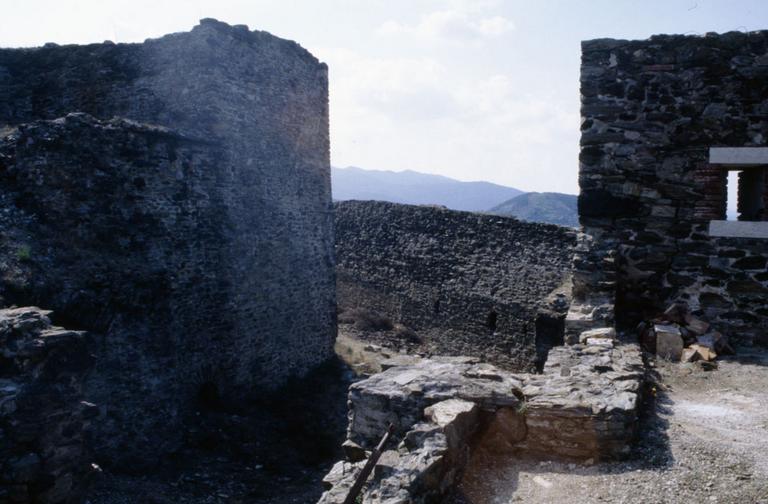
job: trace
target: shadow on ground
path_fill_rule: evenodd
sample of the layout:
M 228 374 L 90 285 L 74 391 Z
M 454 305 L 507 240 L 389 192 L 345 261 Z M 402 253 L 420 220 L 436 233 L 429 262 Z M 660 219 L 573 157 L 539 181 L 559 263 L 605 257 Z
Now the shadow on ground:
M 197 413 L 187 426 L 187 442 L 182 450 L 166 458 L 160 466 L 149 474 L 101 473 L 86 500 L 91 504 L 125 504 L 138 502 L 159 504 L 184 503 L 284 504 L 316 502 L 322 492 L 321 480 L 336 460 L 342 458 L 340 446 L 345 436 L 347 389 L 355 377 L 344 363 L 335 358 L 308 376 L 294 381 L 273 394 L 248 403 L 223 405 L 214 397 L 203 398 Z
M 667 419 L 674 404 L 670 396 L 665 391 L 657 372 L 650 370 L 646 382 L 635 441 L 631 451 L 623 461 L 604 462 L 593 461 L 546 460 L 521 453 L 517 454 L 494 455 L 480 448 L 473 454 L 460 483 L 448 500 L 446 504 L 506 504 L 512 502 L 526 502 L 538 489 L 547 494 L 548 502 L 571 502 L 567 494 L 558 495 L 557 490 L 550 492 L 554 484 L 549 479 L 554 475 L 586 476 L 623 474 L 639 470 L 663 471 L 674 464 L 668 433 L 669 423 Z

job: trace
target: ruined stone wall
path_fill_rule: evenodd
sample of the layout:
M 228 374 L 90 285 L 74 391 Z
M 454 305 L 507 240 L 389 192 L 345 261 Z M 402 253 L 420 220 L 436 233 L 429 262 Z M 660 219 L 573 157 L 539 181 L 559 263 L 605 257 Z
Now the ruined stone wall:
M 523 457 L 543 460 L 602 461 L 629 457 L 637 430 L 645 373 L 640 345 L 605 339 L 558 347 L 551 352 L 541 374 L 513 374 L 466 357 L 435 357 L 393 367 L 351 386 L 349 397 L 349 425 L 344 445 L 347 461 L 339 461 L 323 479 L 326 489 L 318 504 L 342 503 L 365 463 L 363 450 L 373 448 L 389 425 L 398 444 L 391 442 L 376 464 L 371 478 L 361 492 L 363 502 L 446 502 L 449 494 L 462 479 L 472 488 L 474 478 L 483 478 L 492 461 Z
M 335 335 L 335 304 L 328 132 L 327 67 L 294 42 L 205 19 L 191 31 L 138 44 L 109 44 L 0 50 L 0 129 L 4 128 L 0 164 L 2 183 L 2 294 L 6 304 L 35 304 L 54 310 L 59 320 L 102 336 L 96 355 L 97 368 L 86 384 L 85 396 L 103 409 L 94 434 L 94 446 L 105 461 L 123 460 L 133 467 L 175 447 L 181 438 L 178 422 L 193 409 L 200 389 L 235 400 L 282 384 L 291 376 L 300 376 L 330 356 Z M 130 120 L 106 121 L 115 116 Z
M 583 42 L 581 78 L 582 122 L 579 213 L 584 231 L 595 238 L 595 243 L 616 242 L 616 315 L 619 325 L 630 326 L 646 316 L 654 316 L 671 301 L 682 300 L 740 343 L 767 343 L 768 315 L 768 275 L 766 271 L 768 241 L 759 239 L 709 237 L 708 221 L 725 218 L 726 177 L 722 167 L 709 165 L 709 147 L 765 146 L 768 135 L 768 32 L 734 33 L 693 36 L 656 36 L 643 41 L 601 39 Z
M 438 354 L 471 355 L 483 357 L 511 368 L 528 369 L 535 360 L 537 328 L 550 329 L 537 317 L 546 305 L 545 298 L 565 281 L 569 268 L 576 235 L 571 230 L 557 226 L 522 222 L 510 218 L 453 211 L 435 207 L 402 205 L 383 202 L 348 201 L 336 204 L 336 244 L 339 305 L 341 309 L 365 308 L 375 310 L 412 329 L 425 340 L 430 351 Z
M 53 504 L 76 501 L 92 468 L 86 449 L 85 434 L 91 419 L 99 413 L 96 406 L 83 400 L 83 384 L 85 375 L 91 368 L 93 361 L 86 334 L 80 331 L 72 331 L 50 325 L 50 312 L 33 307 L 0 309 L 0 347 L 4 349 L 0 356 L 0 502 Z

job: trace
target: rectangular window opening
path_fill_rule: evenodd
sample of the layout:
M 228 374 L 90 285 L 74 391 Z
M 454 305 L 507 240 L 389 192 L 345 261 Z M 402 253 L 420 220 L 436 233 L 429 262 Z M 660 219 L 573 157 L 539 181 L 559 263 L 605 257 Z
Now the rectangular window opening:
M 737 208 L 738 194 L 738 176 L 740 172 L 736 170 L 731 170 L 727 172 L 727 187 L 726 196 L 727 200 L 726 207 L 726 221 L 734 221 L 738 220 L 738 212 Z
M 711 220 L 709 224 L 709 235 L 719 237 L 754 238 L 768 238 L 768 147 L 727 148 L 713 147 L 710 151 L 710 166 L 722 169 L 718 178 L 720 182 L 719 197 L 715 195 L 710 200 L 713 204 L 709 208 L 714 214 L 718 214 L 722 220 Z M 717 204 L 719 210 L 713 207 Z
M 766 187 L 766 168 L 751 167 L 743 170 L 728 170 L 727 175 L 726 208 L 726 221 L 763 221 L 768 220 L 765 207 L 766 199 L 765 195 Z

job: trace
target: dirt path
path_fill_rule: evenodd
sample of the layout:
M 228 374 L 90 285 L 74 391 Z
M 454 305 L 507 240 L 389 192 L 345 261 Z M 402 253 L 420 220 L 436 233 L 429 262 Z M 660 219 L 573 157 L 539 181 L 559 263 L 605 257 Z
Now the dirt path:
M 631 461 L 587 466 L 549 462 L 488 459 L 479 454 L 473 462 L 461 486 L 455 502 L 476 504 L 537 503 L 730 503 L 768 503 L 768 352 L 740 353 L 738 358 L 720 360 L 718 370 L 706 372 L 694 364 L 658 363 L 661 381 L 653 410 L 643 421 L 638 444 Z

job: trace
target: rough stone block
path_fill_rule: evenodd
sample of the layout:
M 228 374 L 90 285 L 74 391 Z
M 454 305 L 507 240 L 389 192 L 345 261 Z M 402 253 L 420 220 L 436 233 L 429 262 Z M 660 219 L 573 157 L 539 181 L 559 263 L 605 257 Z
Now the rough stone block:
M 716 359 L 717 355 L 715 351 L 708 347 L 703 345 L 698 344 L 694 344 L 689 348 L 696 352 L 700 360 L 707 361 L 712 361 Z
M 699 357 L 699 355 L 694 348 L 684 348 L 681 354 L 681 362 L 695 362 Z
M 683 349 L 683 338 L 680 330 L 678 326 L 657 324 L 653 326 L 656 337 L 656 354 L 662 358 L 676 361 L 680 360 Z
M 698 318 L 688 314 L 685 319 L 686 328 L 693 333 L 697 335 L 703 335 L 709 330 L 710 324 L 707 322 Z
M 516 406 L 520 399 L 511 392 L 522 389 L 522 383 L 516 376 L 487 364 L 466 363 L 461 359 L 447 360 L 443 362 L 425 359 L 415 365 L 394 367 L 351 385 L 349 393 L 349 419 L 348 438 L 366 448 L 372 448 L 390 423 L 394 424 L 396 435 L 403 435 L 424 417 L 424 410 L 429 406 L 450 399 L 458 399 L 478 404 L 482 407 Z
M 17 495 L 12 502 L 50 504 L 78 501 L 87 479 L 89 462 L 85 442 L 89 421 L 95 419 L 97 406 L 82 401 L 83 382 L 93 363 L 86 333 L 52 326 L 49 316 L 52 312 L 34 307 L 0 309 L 0 352 L 2 356 L 4 377 L 0 381 L 0 496 L 5 494 Z
M 582 332 L 579 337 L 579 341 L 582 343 L 587 342 L 588 339 L 592 338 L 607 339 L 612 340 L 616 339 L 616 330 L 612 327 L 608 327 L 602 328 L 593 329 L 586 331 Z

